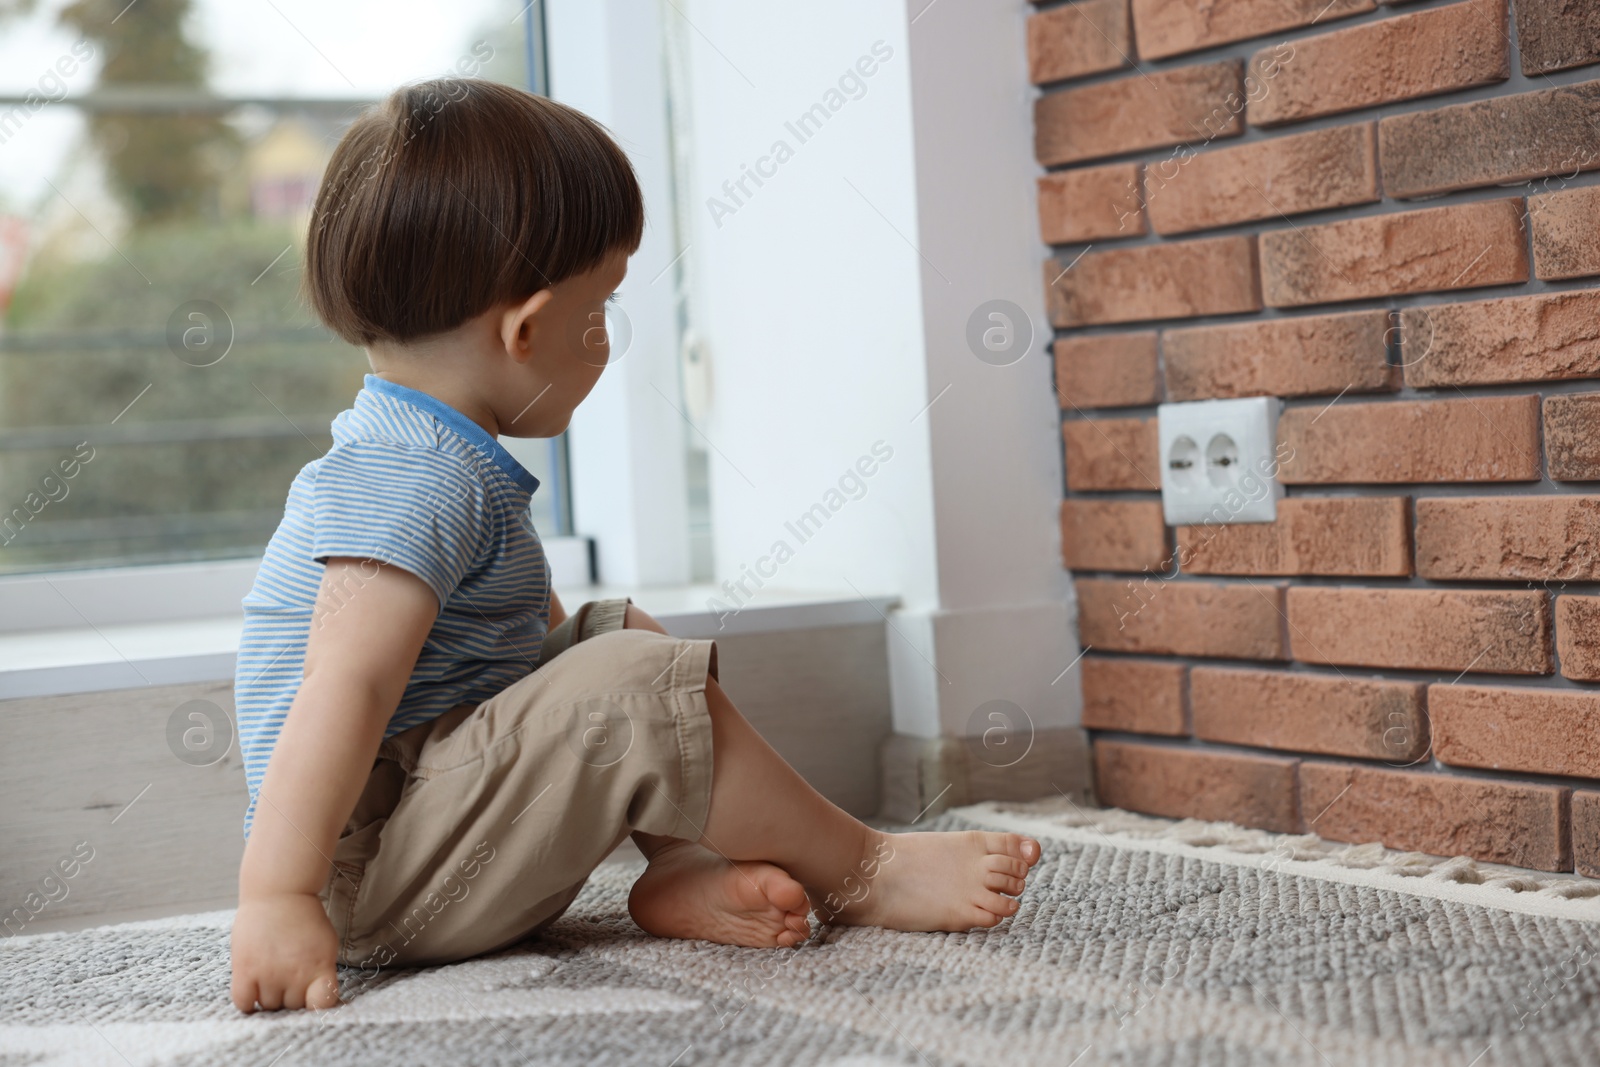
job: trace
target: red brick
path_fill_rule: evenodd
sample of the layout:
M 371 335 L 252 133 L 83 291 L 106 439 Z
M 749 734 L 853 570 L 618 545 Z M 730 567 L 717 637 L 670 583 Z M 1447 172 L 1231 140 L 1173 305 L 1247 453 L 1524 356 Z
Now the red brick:
M 1214 0 L 1201 6 L 1193 0 L 1133 0 L 1133 16 L 1141 59 L 1157 59 L 1375 10 L 1374 0 Z
M 1058 399 L 1062 408 L 1084 408 L 1149 405 L 1161 399 L 1161 383 L 1157 355 L 1157 334 L 1151 332 L 1065 337 L 1054 342 L 1054 353 Z
M 1582 378 L 1600 376 L 1600 290 L 1584 290 L 1409 308 L 1400 312 L 1402 361 L 1407 384 L 1417 388 L 1450 385 L 1470 385 Z
M 1552 175 L 1566 176 L 1600 167 L 1600 147 L 1595 144 L 1595 128 L 1600 119 L 1600 80 L 1541 90 L 1446 107 L 1416 111 L 1382 119 L 1379 128 L 1381 171 L 1385 193 L 1395 198 L 1411 198 L 1473 187 L 1520 182 Z
M 1072 4 L 1032 14 L 1027 20 L 1027 50 L 1031 81 L 1040 84 L 1113 70 L 1128 65 L 1132 47 L 1129 30 L 1128 0 L 1079 0 Z
M 1290 396 L 1397 389 L 1399 374 L 1387 363 L 1387 340 L 1391 320 L 1388 312 L 1380 309 L 1341 314 L 1270 319 L 1214 326 L 1166 330 L 1162 338 L 1167 396 L 1174 401 L 1265 395 Z
M 1571 840 L 1576 872 L 1589 878 L 1600 878 L 1600 792 L 1577 791 L 1573 793 L 1571 800 Z
M 1548 674 L 1553 669 L 1548 598 L 1542 591 L 1471 591 L 1428 589 L 1379 589 L 1321 586 L 1291 588 L 1286 596 L 1292 657 L 1302 662 L 1387 668 L 1514 674 Z
M 1438 208 L 1349 219 L 1320 225 L 1270 231 L 1261 235 L 1261 270 L 1265 301 L 1269 306 L 1284 307 L 1420 292 L 1460 289 L 1528 281 L 1528 259 L 1524 236 L 1522 200 L 1516 198 L 1467 203 Z
M 1286 485 L 1342 485 L 1402 482 L 1536 482 L 1539 477 L 1539 397 L 1477 397 L 1458 400 L 1399 400 L 1393 403 L 1337 403 L 1326 408 L 1291 408 L 1278 418 L 1278 480 Z
M 1180 526 L 1177 530 L 1178 553 L 1183 571 L 1192 574 L 1251 575 L 1407 576 L 1412 571 L 1408 499 L 1402 497 L 1322 498 L 1293 497 L 1279 500 L 1277 520 L 1267 523 Z
M 1563 481 L 1600 480 L 1600 392 L 1551 396 L 1544 400 L 1544 434 L 1551 479 Z
M 1237 59 L 1142 74 L 1046 94 L 1035 102 L 1035 153 L 1040 164 L 1051 166 L 1166 146 L 1204 142 L 1219 137 L 1236 136 L 1243 132 L 1244 88 L 1243 63 Z
M 1063 423 L 1067 488 L 1072 491 L 1125 490 L 1159 490 L 1159 455 L 1156 419 L 1073 419 Z
M 1416 561 L 1419 575 L 1430 580 L 1600 581 L 1600 496 L 1498 496 L 1494 497 L 1428 498 L 1416 500 Z
M 1187 159 L 1170 159 L 1149 165 L 1145 194 L 1151 223 L 1158 233 L 1171 234 L 1377 201 L 1375 123 L 1362 123 L 1202 152 Z
M 1556 598 L 1557 649 L 1563 675 L 1574 680 L 1587 681 L 1600 681 L 1600 597 L 1563 595 Z M 1600 703 L 1595 703 L 1596 716 L 1600 718 Z
M 1045 266 L 1052 323 L 1061 327 L 1179 318 L 1252 311 L 1261 309 L 1254 236 L 1232 236 L 1194 241 L 1087 252 L 1075 261 L 1051 259 Z
M 1428 751 L 1428 728 L 1421 683 L 1346 678 L 1342 676 L 1267 670 L 1243 670 L 1195 667 L 1190 675 L 1194 735 L 1208 741 L 1408 763 Z
M 1265 91 L 1252 98 L 1247 115 L 1252 125 L 1274 125 L 1503 81 L 1511 75 L 1507 21 L 1507 0 L 1465 0 L 1459 3 L 1409 15 L 1380 20 L 1261 50 L 1251 58 L 1251 73 L 1262 80 Z M 1268 77 L 1276 63 L 1277 76 Z M 1282 49 L 1293 48 L 1288 57 Z
M 1043 176 L 1038 181 L 1038 200 L 1042 237 L 1046 244 L 1063 244 L 1142 235 L 1147 232 L 1140 190 L 1140 165 L 1135 162 L 1063 171 Z
M 1299 767 L 1300 801 L 1306 830 L 1331 840 L 1358 843 L 1378 842 L 1390 848 L 1447 856 L 1464 855 L 1475 859 L 1550 871 L 1570 870 L 1570 850 L 1564 821 L 1569 790 L 1559 787 L 1478 779 L 1444 774 L 1372 768 L 1348 764 L 1305 762 Z
M 1543 280 L 1556 280 L 1600 274 L 1600 187 L 1591 186 L 1530 197 L 1528 203 L 1536 276 Z
M 1444 763 L 1456 766 L 1580 777 L 1600 777 L 1600 693 L 1565 690 L 1433 684 L 1429 687 L 1428 698 L 1436 757 Z
M 1217 752 L 1192 748 L 1131 743 L 1098 739 L 1094 744 L 1097 797 L 1102 805 L 1169 817 L 1232 822 L 1279 832 L 1292 832 L 1298 824 L 1295 783 L 1296 760 L 1278 757 Z
M 1538 404 L 1537 395 L 1332 405 L 1320 410 L 1312 405 L 1283 411 L 1278 423 L 1279 480 L 1285 484 L 1338 484 L 1425 482 L 1530 481 L 1540 479 Z
M 1170 551 L 1161 502 L 1157 500 L 1142 501 L 1069 498 L 1062 502 L 1060 517 L 1064 566 L 1077 570 L 1144 571 L 1161 572 L 1170 566 Z
M 1187 667 L 1179 663 L 1139 659 L 1086 656 L 1082 662 L 1083 707 L 1082 724 L 1085 728 L 1177 736 L 1185 735 L 1184 690 Z
M 1076 581 L 1080 638 L 1086 646 L 1112 651 L 1274 660 L 1285 659 L 1282 634 L 1282 586 L 1261 583 L 1218 583 L 1146 577 L 1126 580 L 1084 578 Z
M 1600 62 L 1600 8 L 1590 0 L 1514 0 L 1523 74 L 1532 75 Z

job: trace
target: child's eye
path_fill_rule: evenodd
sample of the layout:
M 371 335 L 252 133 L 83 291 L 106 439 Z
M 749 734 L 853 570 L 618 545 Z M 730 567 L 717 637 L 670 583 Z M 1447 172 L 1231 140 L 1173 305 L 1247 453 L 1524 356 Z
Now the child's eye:
M 607 303 L 617 303 L 620 296 L 620 292 L 614 292 L 609 296 L 607 298 Z

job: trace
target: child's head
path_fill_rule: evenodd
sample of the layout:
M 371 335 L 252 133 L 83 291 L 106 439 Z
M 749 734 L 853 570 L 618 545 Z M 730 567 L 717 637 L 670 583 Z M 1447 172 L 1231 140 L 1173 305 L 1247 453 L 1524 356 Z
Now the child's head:
M 306 289 L 317 314 L 339 337 L 368 349 L 377 370 L 416 368 L 416 353 L 436 354 L 499 336 L 510 361 L 458 360 L 453 373 L 480 378 L 484 391 L 504 395 L 508 406 L 530 385 L 550 389 L 545 408 L 572 407 L 586 395 L 606 363 L 603 306 L 641 240 L 645 216 L 641 192 L 627 157 L 598 124 L 573 108 L 506 86 L 481 80 L 445 78 L 404 87 L 351 125 L 332 155 L 311 216 L 306 257 Z M 501 419 L 500 432 L 527 437 L 563 429 L 565 416 L 513 426 Z

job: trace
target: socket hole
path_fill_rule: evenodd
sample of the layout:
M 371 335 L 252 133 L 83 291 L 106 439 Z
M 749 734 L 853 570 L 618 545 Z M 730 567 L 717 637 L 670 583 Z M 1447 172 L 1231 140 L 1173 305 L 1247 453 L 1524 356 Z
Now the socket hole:
M 1198 445 L 1190 436 L 1183 435 L 1176 438 L 1172 443 L 1169 453 L 1167 465 L 1174 485 L 1192 487 L 1198 483 L 1203 458 Z
M 1232 438 L 1225 434 L 1218 434 L 1209 441 L 1206 451 L 1206 467 L 1207 475 L 1212 484 L 1220 487 L 1233 485 L 1237 480 L 1240 460 L 1238 446 Z

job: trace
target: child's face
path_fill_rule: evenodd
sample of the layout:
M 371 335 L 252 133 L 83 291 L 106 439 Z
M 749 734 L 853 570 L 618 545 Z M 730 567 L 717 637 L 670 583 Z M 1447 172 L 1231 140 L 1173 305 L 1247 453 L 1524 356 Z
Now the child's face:
M 551 299 L 529 319 L 531 357 L 522 367 L 518 391 L 529 393 L 525 398 L 505 398 L 526 406 L 502 421 L 502 432 L 517 437 L 551 437 L 565 430 L 576 407 L 590 393 L 609 361 L 611 350 L 605 315 L 607 301 L 626 274 L 628 255 L 618 251 L 595 269 L 567 279 L 550 288 Z

